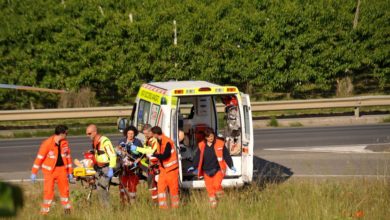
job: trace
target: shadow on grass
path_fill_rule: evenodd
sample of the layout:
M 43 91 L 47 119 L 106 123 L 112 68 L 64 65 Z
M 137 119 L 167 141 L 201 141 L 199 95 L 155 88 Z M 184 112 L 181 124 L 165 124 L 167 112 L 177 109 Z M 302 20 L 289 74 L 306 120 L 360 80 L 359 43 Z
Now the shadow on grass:
M 293 175 L 293 172 L 288 168 L 282 165 L 266 160 L 256 156 L 254 156 L 253 161 L 253 183 L 258 186 L 262 188 L 263 188 L 268 184 L 277 184 L 282 183 L 288 179 Z

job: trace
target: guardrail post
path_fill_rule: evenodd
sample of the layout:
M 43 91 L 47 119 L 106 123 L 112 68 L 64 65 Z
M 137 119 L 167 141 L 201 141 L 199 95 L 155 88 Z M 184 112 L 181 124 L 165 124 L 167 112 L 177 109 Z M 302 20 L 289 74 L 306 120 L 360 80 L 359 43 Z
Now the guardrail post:
M 360 116 L 360 112 L 359 107 L 355 107 L 354 110 L 354 114 L 356 118 L 359 118 Z

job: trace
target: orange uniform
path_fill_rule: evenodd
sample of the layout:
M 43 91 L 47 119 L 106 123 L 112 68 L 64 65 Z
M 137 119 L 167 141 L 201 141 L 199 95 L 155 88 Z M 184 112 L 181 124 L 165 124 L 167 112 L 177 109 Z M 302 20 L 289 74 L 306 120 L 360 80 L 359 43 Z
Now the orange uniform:
M 42 167 L 42 171 L 44 175 L 44 198 L 43 203 L 41 207 L 41 213 L 48 213 L 50 209 L 51 204 L 54 197 L 54 184 L 56 180 L 57 182 L 60 193 L 60 197 L 61 203 L 65 209 L 70 209 L 71 207 L 69 199 L 69 191 L 68 174 L 72 174 L 72 163 L 71 152 L 67 140 L 61 140 L 58 147 L 55 142 L 54 135 L 42 142 L 42 143 L 32 168 L 32 173 L 35 174 L 37 173 L 40 167 Z M 58 158 L 59 155 L 63 162 L 61 166 L 56 166 Z M 57 150 L 60 149 L 60 152 Z
M 198 168 L 198 175 L 199 177 L 204 176 L 205 183 L 207 192 L 208 192 L 209 200 L 212 207 L 216 207 L 217 203 L 216 196 L 222 196 L 223 194 L 222 181 L 224 177 L 226 171 L 227 165 L 224 159 L 224 155 L 223 153 L 225 146 L 224 147 L 224 142 L 222 140 L 216 139 L 215 143 L 214 144 L 214 149 L 220 169 L 212 176 L 210 176 L 205 173 L 204 172 L 202 168 L 206 143 L 203 141 L 199 143 L 199 148 L 200 154 Z
M 155 155 L 160 161 L 160 172 L 157 185 L 158 195 L 159 207 L 163 209 L 168 209 L 167 200 L 167 189 L 169 190 L 171 202 L 171 206 L 176 209 L 179 205 L 179 182 L 178 184 L 179 179 L 178 162 L 176 150 L 173 141 L 162 133 L 161 138 L 161 143 L 157 150 L 157 155 Z M 170 151 L 167 157 L 166 155 L 166 150 L 167 146 L 170 146 Z

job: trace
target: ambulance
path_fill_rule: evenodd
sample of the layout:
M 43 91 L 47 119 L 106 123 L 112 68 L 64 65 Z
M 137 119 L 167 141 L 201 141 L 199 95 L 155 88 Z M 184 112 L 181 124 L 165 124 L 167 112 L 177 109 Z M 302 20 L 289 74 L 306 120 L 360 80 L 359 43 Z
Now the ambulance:
M 119 130 L 123 130 L 127 125 L 134 125 L 140 132 L 145 124 L 153 126 L 160 126 L 164 134 L 169 137 L 174 141 L 178 153 L 179 169 L 180 187 L 185 188 L 201 188 L 205 187 L 204 181 L 192 173 L 187 172 L 188 168 L 192 166 L 193 160 L 198 148 L 198 143 L 204 139 L 203 130 L 208 127 L 212 128 L 220 139 L 225 140 L 225 145 L 230 153 L 234 164 L 237 170 L 234 172 L 228 168 L 222 184 L 225 187 L 238 187 L 251 182 L 253 173 L 253 147 L 254 146 L 252 116 L 249 95 L 242 93 L 234 86 L 222 86 L 204 81 L 169 81 L 167 82 L 151 82 L 142 85 L 138 93 L 134 103 L 130 120 L 123 118 L 118 121 L 118 126 Z

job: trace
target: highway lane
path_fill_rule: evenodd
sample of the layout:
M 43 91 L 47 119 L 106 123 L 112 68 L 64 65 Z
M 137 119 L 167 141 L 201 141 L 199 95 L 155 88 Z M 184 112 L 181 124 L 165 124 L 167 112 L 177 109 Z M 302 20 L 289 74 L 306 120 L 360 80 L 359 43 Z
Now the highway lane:
M 259 158 L 292 169 L 295 174 L 303 175 L 316 173 L 317 172 L 328 175 L 337 174 L 335 175 L 363 174 L 365 175 L 383 173 L 390 163 L 390 154 L 383 153 L 379 154 L 364 155 L 360 154 L 343 154 L 303 152 L 271 152 L 263 149 L 276 148 L 283 148 L 323 146 L 327 147 L 341 145 L 355 145 L 381 143 L 390 143 L 390 124 L 382 124 L 378 125 L 350 126 L 339 127 L 295 128 L 256 129 L 254 137 L 255 141 L 255 155 Z M 6 179 L 28 177 L 33 162 L 36 156 L 40 142 L 45 138 L 29 138 L 24 139 L 0 140 L 0 178 Z M 82 153 L 89 148 L 91 141 L 86 137 L 82 136 L 80 137 L 68 137 L 70 143 L 73 158 L 82 158 Z M 115 144 L 119 140 L 120 135 L 108 135 Z M 346 166 L 352 168 L 339 170 Z M 357 167 L 353 167 L 354 163 Z

